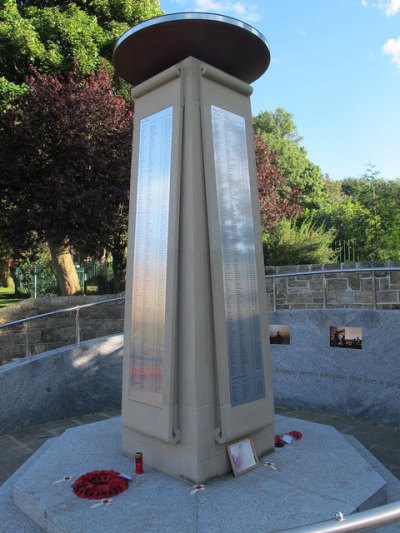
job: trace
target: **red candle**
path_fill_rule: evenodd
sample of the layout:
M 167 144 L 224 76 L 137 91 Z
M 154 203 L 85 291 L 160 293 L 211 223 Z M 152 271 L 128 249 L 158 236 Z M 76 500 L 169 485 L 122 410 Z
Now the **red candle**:
M 143 456 L 141 452 L 137 452 L 135 455 L 135 460 L 136 474 L 142 474 L 143 472 Z

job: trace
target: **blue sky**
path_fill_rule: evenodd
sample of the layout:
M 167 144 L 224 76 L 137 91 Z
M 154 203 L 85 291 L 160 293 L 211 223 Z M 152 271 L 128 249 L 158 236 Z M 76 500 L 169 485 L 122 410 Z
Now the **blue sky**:
M 249 23 L 261 32 L 269 42 L 272 60 L 268 71 L 253 84 L 252 109 L 254 115 L 265 109 L 272 110 L 279 106 L 292 113 L 310 159 L 332 178 L 361 177 L 369 163 L 374 164 L 385 179 L 400 178 L 400 0 L 160 0 L 161 8 L 167 13 L 186 11 L 200 11 L 220 13 L 234 17 Z

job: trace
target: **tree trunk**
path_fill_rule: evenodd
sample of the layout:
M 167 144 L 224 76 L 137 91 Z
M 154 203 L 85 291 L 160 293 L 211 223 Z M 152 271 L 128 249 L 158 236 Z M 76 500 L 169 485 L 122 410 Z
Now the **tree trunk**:
M 8 263 L 5 259 L 0 261 L 1 281 L 1 285 L 5 288 L 13 288 L 14 285 L 13 282 L 8 265 Z
M 126 263 L 126 252 L 125 248 L 121 246 L 122 247 L 116 247 L 111 250 L 113 261 L 112 265 L 113 269 L 113 293 L 119 293 L 125 289 Z
M 67 296 L 76 294 L 81 291 L 79 280 L 73 260 L 70 252 L 69 247 L 66 243 L 60 244 L 49 243 L 49 246 L 53 263 L 56 269 L 57 277 L 60 290 L 62 296 Z

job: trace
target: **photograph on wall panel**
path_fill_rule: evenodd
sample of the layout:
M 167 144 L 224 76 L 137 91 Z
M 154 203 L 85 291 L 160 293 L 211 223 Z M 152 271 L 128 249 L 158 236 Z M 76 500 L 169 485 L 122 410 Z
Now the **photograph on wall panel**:
M 269 334 L 270 344 L 290 345 L 290 325 L 269 325 Z
M 362 349 L 362 328 L 358 327 L 330 326 L 330 347 L 344 348 L 357 349 Z

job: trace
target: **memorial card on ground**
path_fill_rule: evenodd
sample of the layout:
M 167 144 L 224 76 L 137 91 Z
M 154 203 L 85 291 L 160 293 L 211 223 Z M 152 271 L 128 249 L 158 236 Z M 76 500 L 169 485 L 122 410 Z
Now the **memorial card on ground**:
M 249 436 L 228 444 L 227 445 L 227 449 L 233 472 L 235 476 L 242 474 L 256 467 L 258 463 L 251 437 Z

